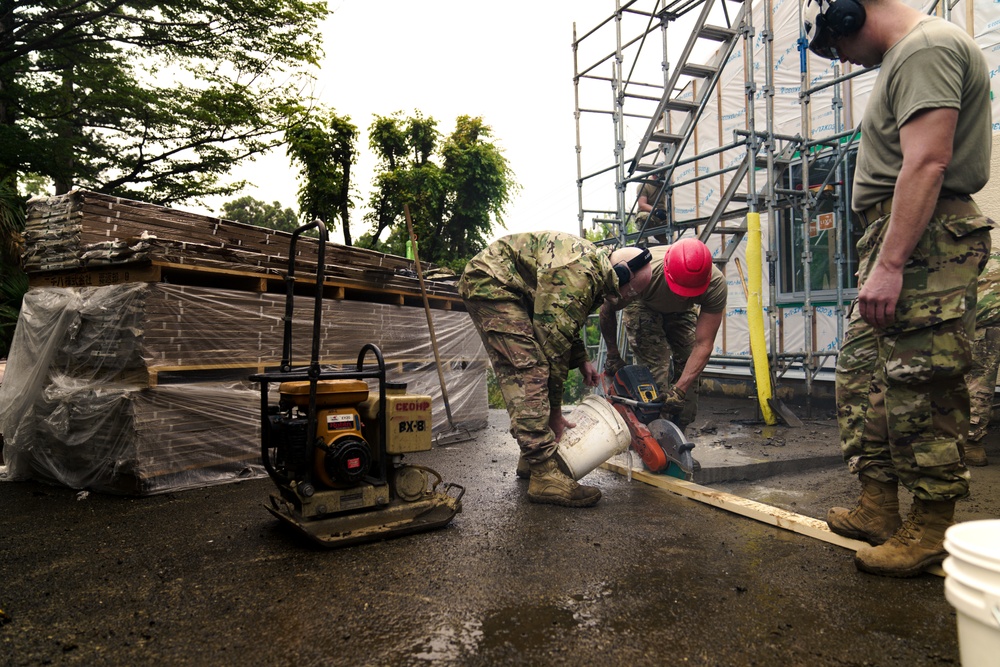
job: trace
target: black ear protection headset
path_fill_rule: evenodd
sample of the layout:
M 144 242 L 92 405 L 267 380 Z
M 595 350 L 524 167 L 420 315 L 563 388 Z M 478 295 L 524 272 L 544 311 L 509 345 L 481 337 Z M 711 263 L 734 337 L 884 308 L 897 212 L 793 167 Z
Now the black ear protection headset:
M 815 13 L 814 21 L 817 34 L 825 33 L 834 38 L 843 37 L 854 33 L 861 29 L 866 19 L 866 10 L 859 0 L 807 0 L 807 5 L 815 4 L 816 8 L 807 13 Z
M 625 267 L 620 263 L 613 268 L 618 278 L 619 287 L 626 285 L 630 280 L 633 275 L 643 267 L 651 262 L 652 258 L 651 251 L 647 248 L 641 248 L 641 253 L 633 258 L 625 262 Z
M 842 37 L 856 32 L 861 29 L 865 21 L 866 13 L 864 6 L 857 0 L 828 0 L 822 3 L 828 6 L 820 15 L 819 27 L 828 31 L 835 37 Z

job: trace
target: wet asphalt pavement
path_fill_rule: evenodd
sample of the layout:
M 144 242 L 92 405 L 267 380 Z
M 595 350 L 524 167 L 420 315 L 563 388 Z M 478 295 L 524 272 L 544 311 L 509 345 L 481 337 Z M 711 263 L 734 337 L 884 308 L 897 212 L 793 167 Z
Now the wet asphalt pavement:
M 743 518 L 598 469 L 584 480 L 602 487 L 605 498 L 592 510 L 530 505 L 514 472 L 517 454 L 503 411 L 491 411 L 490 427 L 475 434 L 477 440 L 407 457 L 466 487 L 462 512 L 445 529 L 339 550 L 322 550 L 286 532 L 262 506 L 274 487 L 267 478 L 141 499 L 104 496 L 28 482 L 0 482 L 0 665 L 850 665 L 959 665 L 954 611 L 944 597 L 944 580 L 929 574 L 912 580 L 883 579 L 856 572 L 849 551 Z

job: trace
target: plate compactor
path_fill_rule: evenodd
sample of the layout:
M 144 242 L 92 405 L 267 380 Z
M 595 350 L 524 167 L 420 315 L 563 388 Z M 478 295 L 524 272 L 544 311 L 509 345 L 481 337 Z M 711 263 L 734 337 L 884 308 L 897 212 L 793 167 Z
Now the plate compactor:
M 695 445 L 686 439 L 682 430 L 671 421 L 660 417 L 663 401 L 659 396 L 654 377 L 646 367 L 637 365 L 628 365 L 619 370 L 614 377 L 607 397 L 624 419 L 631 434 L 631 446 L 639 455 L 646 468 L 653 473 L 661 473 L 690 481 L 700 466 L 691 453 Z
M 406 384 L 387 382 L 385 362 L 377 345 L 367 343 L 361 349 L 354 370 L 323 370 L 319 363 L 319 349 L 322 289 L 316 289 L 312 353 L 308 368 L 291 368 L 291 348 L 294 276 L 294 259 L 290 259 L 286 282 L 287 290 L 281 370 L 250 376 L 261 388 L 261 452 L 263 465 L 278 488 L 266 508 L 282 522 L 323 547 L 349 546 L 446 526 L 460 510 L 464 487 L 444 482 L 439 474 L 427 467 L 402 463 L 403 455 L 432 449 L 431 396 L 406 394 Z M 317 221 L 296 229 L 292 236 L 289 258 L 296 258 L 295 244 L 301 233 L 315 227 L 320 231 L 316 286 L 323 286 L 326 234 L 324 223 Z M 278 403 L 271 402 L 269 384 L 278 383 Z M 368 378 L 378 382 L 377 396 L 369 389 Z M 370 354 L 376 363 L 365 363 Z

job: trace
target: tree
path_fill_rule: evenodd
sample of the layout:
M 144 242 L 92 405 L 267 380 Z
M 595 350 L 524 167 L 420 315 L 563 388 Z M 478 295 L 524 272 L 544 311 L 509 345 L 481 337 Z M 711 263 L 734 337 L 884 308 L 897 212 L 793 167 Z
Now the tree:
M 483 124 L 483 119 L 460 116 L 456 121 L 456 127 L 441 149 L 450 192 L 448 196 L 448 213 L 440 222 L 428 241 L 424 241 L 424 248 L 435 256 L 463 258 L 463 262 L 473 256 L 486 245 L 486 238 L 491 234 L 494 221 L 504 228 L 502 216 L 517 187 L 507 161 L 498 146 L 486 140 L 492 136 L 491 128 Z
M 28 286 L 27 276 L 21 269 L 19 258 L 20 252 L 20 239 L 25 223 L 25 199 L 18 193 L 15 179 L 11 176 L 5 179 L 0 179 L 0 359 L 7 356 L 15 328 L 23 296 Z
M 278 200 L 268 204 L 249 196 L 245 196 L 223 204 L 223 216 L 230 220 L 267 228 L 291 232 L 299 226 L 298 217 L 292 208 L 283 208 Z
M 356 143 L 359 132 L 347 116 L 338 116 L 334 110 L 317 109 L 301 113 L 296 123 L 286 131 L 287 151 L 293 162 L 299 164 L 301 177 L 298 199 L 302 217 L 310 221 L 317 218 L 325 222 L 331 230 L 338 218 L 342 224 L 345 244 L 352 245 L 350 226 L 350 209 L 354 207 L 350 193 L 350 181 L 351 167 L 356 161 Z
M 359 244 L 403 255 L 408 234 L 403 215 L 403 204 L 409 206 L 419 244 L 420 259 L 458 270 L 484 246 L 495 225 L 503 226 L 503 214 L 518 186 L 501 149 L 489 140 L 492 130 L 479 117 L 460 116 L 452 133 L 441 143 L 436 121 L 417 112 L 407 119 L 400 111 L 389 117 L 377 117 L 369 130 L 370 148 L 379 156 L 381 171 L 377 174 L 366 220 L 372 227 Z M 380 238 L 387 229 L 389 233 L 384 242 Z
M 320 55 L 318 24 L 327 14 L 325 0 L 88 0 L 0 0 L 0 182 L 14 173 L 31 171 L 52 178 L 58 195 L 74 186 L 164 204 L 235 192 L 244 184 L 220 182 L 236 163 L 280 144 L 290 111 L 290 101 L 302 98 L 302 89 Z
M 418 110 L 414 116 L 404 119 L 400 111 L 389 117 L 376 116 L 369 130 L 369 146 L 379 158 L 382 168 L 375 178 L 375 186 L 369 202 L 371 211 L 364 217 L 372 226 L 370 233 L 362 237 L 363 245 L 400 255 L 404 254 L 408 234 L 403 217 L 404 203 L 410 204 L 411 215 L 421 220 L 431 217 L 439 217 L 436 205 L 443 200 L 444 178 L 439 167 L 430 159 L 439 137 L 436 127 L 437 121 L 432 118 L 424 118 Z M 386 229 L 395 230 L 384 243 L 379 240 Z

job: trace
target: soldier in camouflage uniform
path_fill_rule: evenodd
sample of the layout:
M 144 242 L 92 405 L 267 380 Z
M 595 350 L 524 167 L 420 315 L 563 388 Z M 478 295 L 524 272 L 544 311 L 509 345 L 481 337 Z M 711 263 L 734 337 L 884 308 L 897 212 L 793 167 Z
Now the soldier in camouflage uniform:
M 991 220 L 983 217 L 970 195 L 983 187 L 989 178 L 991 134 L 989 70 L 980 48 L 961 28 L 895 0 L 805 0 L 802 24 L 811 50 L 819 56 L 869 67 L 881 66 L 862 120 L 852 206 L 866 228 L 858 243 L 860 287 L 837 363 L 836 384 L 842 449 L 850 470 L 858 475 L 863 489 L 855 509 L 831 508 L 826 521 L 833 532 L 869 542 L 855 554 L 855 565 L 864 572 L 892 576 L 912 576 L 945 559 L 944 533 L 954 520 L 955 501 L 968 495 L 969 474 L 960 454 L 969 430 L 970 403 L 964 376 L 971 366 L 977 279 L 989 256 Z M 900 481 L 915 496 L 905 522 L 899 517 L 898 486 Z
M 978 297 L 973 352 L 972 367 L 965 377 L 970 394 L 971 410 L 970 430 L 964 452 L 966 465 L 985 466 L 988 462 L 982 442 L 990 422 L 996 388 L 998 371 L 1000 367 L 1000 256 L 993 254 L 978 281 Z
M 621 308 L 650 281 L 649 253 L 636 248 L 623 248 L 610 253 L 579 237 L 559 232 L 535 232 L 510 235 L 497 240 L 468 263 L 457 286 L 485 346 L 511 418 L 511 432 L 520 446 L 522 459 L 530 472 L 527 494 L 530 501 L 584 508 L 596 504 L 602 495 L 599 489 L 577 484 L 560 466 L 555 451 L 564 429 L 573 427 L 562 414 L 563 386 L 570 368 L 579 368 L 588 387 L 597 385 L 598 374 L 589 360 L 580 332 L 593 309 L 605 301 Z
M 638 363 L 648 368 L 656 379 L 658 392 L 665 402 L 660 415 L 671 420 L 683 430 L 695 419 L 697 412 L 697 380 L 710 359 L 716 337 L 725 314 L 728 292 L 725 277 L 713 264 L 710 251 L 705 244 L 695 238 L 687 238 L 670 245 L 652 248 L 652 278 L 647 288 L 623 311 L 623 322 L 631 349 Z M 625 365 L 618 346 L 617 317 L 612 308 L 601 307 L 600 326 L 607 348 L 606 376 L 611 378 Z

